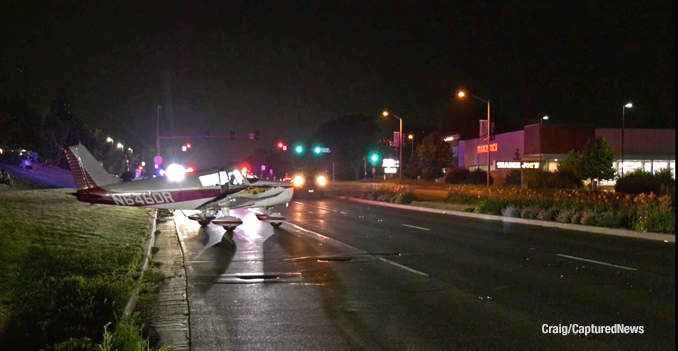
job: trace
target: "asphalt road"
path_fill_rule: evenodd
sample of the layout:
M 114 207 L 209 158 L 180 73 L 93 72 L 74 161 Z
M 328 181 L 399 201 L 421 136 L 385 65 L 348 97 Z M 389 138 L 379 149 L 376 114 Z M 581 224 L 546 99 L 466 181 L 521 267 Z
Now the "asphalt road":
M 190 315 L 191 347 L 193 351 L 214 350 L 487 350 L 567 349 L 574 350 L 675 350 L 675 244 L 639 240 L 380 207 L 327 198 L 295 200 L 281 211 L 290 221 L 277 229 L 258 221 L 251 211 L 236 211 L 243 220 L 231 239 L 219 226 L 200 227 L 177 212 L 176 219 L 185 250 Z M 606 326 L 643 326 L 643 334 L 599 334 L 584 336 L 542 333 L 545 327 L 571 324 Z

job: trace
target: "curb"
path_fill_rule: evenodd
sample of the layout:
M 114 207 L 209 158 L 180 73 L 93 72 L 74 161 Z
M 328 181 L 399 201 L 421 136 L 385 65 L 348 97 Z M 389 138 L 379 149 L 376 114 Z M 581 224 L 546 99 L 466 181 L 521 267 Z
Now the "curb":
M 152 254 L 151 250 L 154 245 L 155 241 L 155 233 L 157 226 L 156 222 L 157 218 L 157 210 L 155 210 L 153 216 L 152 224 L 150 233 L 149 238 L 146 242 L 144 248 L 145 255 L 142 262 L 141 271 L 141 275 L 145 271 L 148 266 L 148 263 Z M 124 308 L 122 316 L 122 320 L 127 319 L 131 314 L 135 308 L 138 301 L 138 294 L 140 287 L 136 287 Z
M 388 203 L 342 196 L 338 199 L 380 206 L 416 211 L 443 214 L 471 218 L 499 221 L 545 227 L 564 229 L 585 232 L 607 235 L 648 240 L 661 241 L 671 243 L 675 243 L 676 236 L 669 234 L 646 232 L 637 232 L 632 230 L 590 226 L 528 219 L 465 212 L 449 210 L 443 210 L 414 206 Z

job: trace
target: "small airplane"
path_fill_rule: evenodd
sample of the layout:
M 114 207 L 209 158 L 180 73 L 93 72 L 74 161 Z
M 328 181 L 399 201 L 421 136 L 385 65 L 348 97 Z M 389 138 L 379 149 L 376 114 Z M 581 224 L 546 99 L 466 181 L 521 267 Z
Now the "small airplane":
M 230 233 L 243 221 L 229 214 L 231 209 L 263 209 L 263 213 L 256 213 L 258 219 L 269 223 L 274 227 L 278 227 L 286 220 L 279 212 L 273 212 L 274 206 L 283 204 L 287 205 L 291 200 L 294 192 L 293 184 L 287 182 L 269 181 L 245 178 L 238 170 L 229 171 L 219 170 L 200 172 L 193 176 L 184 177 L 183 173 L 174 179 L 164 177 L 123 182 L 113 178 L 81 143 L 64 149 L 75 181 L 77 191 L 71 194 L 80 201 L 88 203 L 179 210 L 197 210 L 201 212 L 187 217 L 203 226 L 213 224 L 222 226 Z

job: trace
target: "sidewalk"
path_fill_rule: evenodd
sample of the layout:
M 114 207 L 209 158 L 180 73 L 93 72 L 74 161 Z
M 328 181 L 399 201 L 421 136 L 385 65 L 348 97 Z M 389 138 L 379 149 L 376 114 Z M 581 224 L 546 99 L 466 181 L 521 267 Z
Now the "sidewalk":
M 153 260 L 158 268 L 163 272 L 166 278 L 151 308 L 150 327 L 155 330 L 159 338 L 159 345 L 169 345 L 175 350 L 190 350 L 190 338 L 189 313 L 186 289 L 186 276 L 183 255 L 173 217 L 162 217 L 168 221 L 158 223 L 157 228 L 160 232 L 155 238 L 155 246 L 157 250 L 153 256 Z

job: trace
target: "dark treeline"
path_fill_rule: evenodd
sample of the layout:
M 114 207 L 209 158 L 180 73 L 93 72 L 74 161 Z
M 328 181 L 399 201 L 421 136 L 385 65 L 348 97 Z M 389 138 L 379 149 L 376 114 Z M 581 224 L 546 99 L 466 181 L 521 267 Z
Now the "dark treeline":
M 103 161 L 105 168 L 111 173 L 119 174 L 122 170 L 123 158 L 120 152 L 114 153 L 115 146 L 106 142 L 106 137 L 100 129 L 94 129 L 82 122 L 74 111 L 73 107 L 66 98 L 58 97 L 53 100 L 46 115 L 41 115 L 36 109 L 31 109 L 25 100 L 10 100 L 0 96 L 0 146 L 3 150 L 3 162 L 18 161 L 19 151 L 23 149 L 33 152 L 37 152 L 44 163 L 68 169 L 67 161 L 63 149 L 68 146 L 81 143 L 87 147 L 97 159 Z

